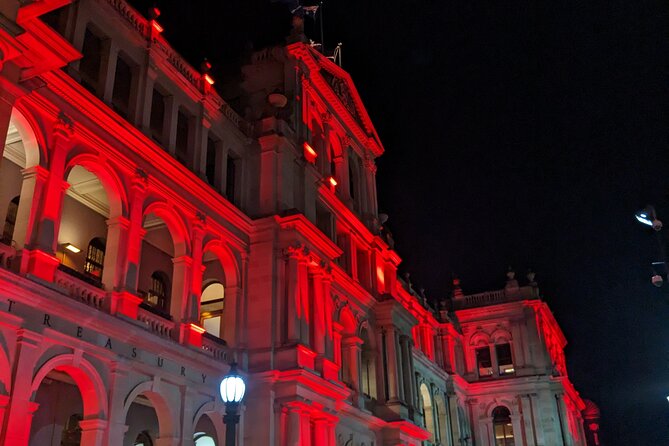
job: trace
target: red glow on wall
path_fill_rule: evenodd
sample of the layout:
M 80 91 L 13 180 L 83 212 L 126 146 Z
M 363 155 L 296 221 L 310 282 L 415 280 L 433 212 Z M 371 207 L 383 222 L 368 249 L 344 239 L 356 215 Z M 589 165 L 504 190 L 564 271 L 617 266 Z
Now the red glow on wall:
M 304 152 L 304 156 L 307 161 L 308 162 L 314 164 L 316 160 L 317 156 L 317 152 L 311 147 L 309 143 L 305 142 L 304 142 L 303 146 Z

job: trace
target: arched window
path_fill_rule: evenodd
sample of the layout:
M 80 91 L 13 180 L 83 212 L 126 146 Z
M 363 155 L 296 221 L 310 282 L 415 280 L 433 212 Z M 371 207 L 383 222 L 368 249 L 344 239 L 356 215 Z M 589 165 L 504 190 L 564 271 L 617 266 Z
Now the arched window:
M 15 196 L 10 202 L 7 209 L 4 226 L 2 238 L 2 243 L 6 244 L 11 245 L 13 238 L 17 215 L 20 196 Z
M 146 300 L 148 304 L 160 310 L 165 312 L 168 310 L 167 299 L 168 294 L 167 285 L 168 282 L 166 274 L 160 271 L 156 271 L 151 276 L 151 287 L 147 295 Z
M 105 253 L 105 243 L 104 239 L 98 238 L 94 238 L 89 242 L 86 258 L 84 265 L 84 272 L 89 275 L 98 279 L 102 278 Z
M 508 343 L 497 344 L 495 348 L 496 348 L 496 353 L 498 365 L 498 371 L 500 376 L 514 374 L 515 370 L 513 362 L 511 344 L 507 342 Z
M 495 446 L 514 446 L 514 437 L 512 424 L 510 416 L 510 412 L 508 408 L 502 406 L 498 406 L 492 411 L 495 440 Z
M 223 318 L 225 291 L 223 284 L 217 282 L 206 286 L 202 292 L 201 298 L 200 315 L 200 323 L 208 333 L 218 337 L 221 337 L 221 325 Z
M 194 434 L 194 442 L 195 446 L 216 446 L 216 443 L 212 436 L 209 435 L 203 432 L 198 432 Z
M 134 446 L 153 446 L 153 443 L 151 438 L 148 432 L 144 431 L 138 434 L 134 443 Z
M 425 383 L 421 383 L 420 388 L 420 393 L 422 405 L 423 412 L 424 424 L 425 428 L 430 432 L 430 441 L 434 443 L 436 436 L 436 432 L 434 420 L 434 412 L 432 398 L 430 391 Z

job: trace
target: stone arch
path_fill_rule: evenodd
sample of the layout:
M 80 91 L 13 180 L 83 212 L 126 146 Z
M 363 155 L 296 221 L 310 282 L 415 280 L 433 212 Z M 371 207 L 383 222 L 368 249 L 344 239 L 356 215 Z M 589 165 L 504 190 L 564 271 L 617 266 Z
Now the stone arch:
M 95 175 L 103 186 L 109 202 L 109 210 L 110 218 L 121 216 L 127 216 L 128 210 L 128 203 L 127 194 L 120 177 L 115 170 L 100 162 L 99 155 L 89 152 L 78 154 L 69 159 L 66 166 L 64 178 L 68 178 L 70 171 L 77 166 L 81 166 Z
M 174 208 L 163 201 L 156 201 L 148 202 L 149 204 L 144 207 L 143 218 L 152 213 L 164 221 L 167 226 L 169 232 L 174 246 L 174 258 L 190 254 L 191 247 L 188 226 L 181 217 L 179 217 L 177 212 Z
M 489 402 L 485 407 L 485 412 L 488 417 L 492 418 L 496 409 L 503 408 L 507 409 L 512 416 L 518 414 L 516 409 L 517 409 L 516 405 L 512 401 L 504 399 L 499 399 L 495 398 L 494 400 Z
M 107 419 L 107 410 L 108 406 L 107 393 L 104 383 L 99 373 L 90 362 L 78 355 L 72 354 L 62 354 L 52 358 L 42 365 L 34 377 L 31 386 L 31 401 L 33 401 L 40 385 L 49 372 L 53 370 L 64 372 L 68 374 L 75 382 L 79 390 L 83 402 L 84 414 L 84 419 Z
M 178 436 L 178 426 L 166 398 L 156 389 L 155 381 L 146 381 L 137 385 L 133 388 L 125 399 L 122 414 L 122 418 L 125 422 L 131 405 L 140 395 L 146 397 L 151 403 L 158 419 L 159 431 L 159 437 L 164 437 L 168 438 Z
M 225 426 L 222 420 L 222 415 L 215 402 L 210 400 L 209 402 L 205 403 L 197 410 L 193 419 L 193 430 L 197 426 L 198 422 L 202 416 L 208 416 L 215 428 L 217 437 L 216 440 L 217 445 L 224 445 Z M 210 414 L 214 414 L 217 416 L 210 416 Z
M 499 328 L 494 331 L 490 337 L 493 343 L 497 344 L 502 343 L 507 343 L 511 342 L 512 338 L 511 333 L 507 330 L 503 328 Z
M 338 317 L 338 321 L 342 328 L 342 333 L 345 335 L 353 335 L 358 333 L 358 327 L 354 316 L 352 311 L 347 304 L 340 309 Z
M 237 256 L 232 251 L 221 239 L 214 239 L 207 242 L 204 246 L 202 252 L 204 253 L 211 252 L 216 255 L 220 262 L 223 270 L 225 282 L 224 285 L 227 287 L 236 287 L 241 286 L 241 270 Z
M 16 127 L 22 141 L 25 153 L 26 160 L 25 167 L 41 166 L 46 167 L 48 162 L 46 147 L 47 147 L 45 135 L 42 128 L 31 112 L 18 101 L 12 110 L 10 120 Z
M 472 335 L 469 342 L 470 346 L 478 347 L 481 346 L 488 346 L 490 343 L 490 338 L 488 334 L 484 332 L 480 331 L 478 331 Z

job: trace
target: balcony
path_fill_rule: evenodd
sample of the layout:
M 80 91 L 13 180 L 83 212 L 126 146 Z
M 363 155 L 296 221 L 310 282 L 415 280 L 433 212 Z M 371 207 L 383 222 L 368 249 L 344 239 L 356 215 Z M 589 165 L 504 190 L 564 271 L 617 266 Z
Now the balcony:
M 514 288 L 509 290 L 505 289 L 469 295 L 458 297 L 453 299 L 453 306 L 454 310 L 461 310 L 471 308 L 500 304 L 519 301 L 539 299 L 538 288 L 529 286 L 525 286 L 518 288 Z
M 55 273 L 55 282 L 60 288 L 64 290 L 67 295 L 76 300 L 84 303 L 99 310 L 103 308 L 104 302 L 106 295 L 105 291 L 100 288 L 99 284 L 95 285 L 88 280 L 84 280 L 81 274 L 69 268 L 61 266 Z

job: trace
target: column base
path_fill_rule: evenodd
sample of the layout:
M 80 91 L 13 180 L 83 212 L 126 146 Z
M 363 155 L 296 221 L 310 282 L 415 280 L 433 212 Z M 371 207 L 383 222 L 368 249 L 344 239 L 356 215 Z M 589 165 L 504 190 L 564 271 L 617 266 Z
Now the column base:
M 137 319 L 139 306 L 142 301 L 141 298 L 127 291 L 120 291 L 111 293 L 111 313 L 114 314 L 123 315 L 132 319 Z
M 61 262 L 57 257 L 44 251 L 36 249 L 34 250 L 30 250 L 24 249 L 21 253 L 21 273 L 34 276 L 47 282 L 54 282 L 55 273 Z
M 203 342 L 203 334 L 205 333 L 205 329 L 194 323 L 180 323 L 180 343 L 185 344 L 191 345 L 198 348 L 202 348 Z
M 321 373 L 321 376 L 325 379 L 331 381 L 337 381 L 339 372 L 339 366 L 335 363 L 331 361 L 326 358 L 321 357 L 317 357 L 315 362 L 316 370 Z

